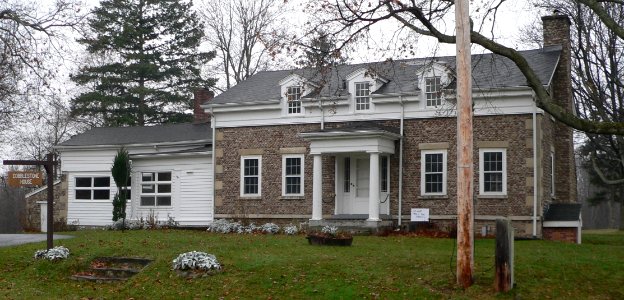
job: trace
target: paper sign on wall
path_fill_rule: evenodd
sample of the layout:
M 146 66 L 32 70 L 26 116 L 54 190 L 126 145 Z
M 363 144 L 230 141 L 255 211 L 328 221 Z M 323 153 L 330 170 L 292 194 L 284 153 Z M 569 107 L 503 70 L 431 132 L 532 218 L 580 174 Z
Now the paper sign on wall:
M 412 208 L 411 211 L 411 221 L 414 222 L 428 222 L 429 220 L 429 209 L 427 208 Z

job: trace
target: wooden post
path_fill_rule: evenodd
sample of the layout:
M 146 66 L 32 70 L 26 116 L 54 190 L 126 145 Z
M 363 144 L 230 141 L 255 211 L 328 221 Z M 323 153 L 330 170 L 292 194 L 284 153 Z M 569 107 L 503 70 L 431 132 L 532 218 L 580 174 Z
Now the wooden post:
M 514 265 L 514 231 L 509 219 L 498 219 L 496 223 L 496 238 L 495 261 L 495 288 L 497 292 L 507 292 L 513 288 L 514 281 L 513 277 Z
M 473 209 L 473 136 L 472 111 L 472 97 L 470 35 L 469 5 L 467 0 L 455 0 L 456 32 L 457 106 L 457 202 L 458 209 L 457 252 L 457 283 L 465 289 L 473 284 L 473 275 L 474 265 L 473 254 L 474 250 Z

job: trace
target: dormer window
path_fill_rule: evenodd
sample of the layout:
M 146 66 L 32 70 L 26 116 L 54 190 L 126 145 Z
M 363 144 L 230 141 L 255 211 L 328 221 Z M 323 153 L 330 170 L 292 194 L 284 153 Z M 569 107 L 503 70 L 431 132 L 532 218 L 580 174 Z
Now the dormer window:
M 425 84 L 426 106 L 429 107 L 436 107 L 441 105 L 441 77 L 438 76 L 434 77 L 425 77 Z
M 355 83 L 355 110 L 357 111 L 368 110 L 370 109 L 370 85 L 367 81 L 362 83 Z
M 292 86 L 294 87 L 289 87 L 287 92 L 288 110 L 288 114 L 301 114 L 301 87 L 299 86 Z

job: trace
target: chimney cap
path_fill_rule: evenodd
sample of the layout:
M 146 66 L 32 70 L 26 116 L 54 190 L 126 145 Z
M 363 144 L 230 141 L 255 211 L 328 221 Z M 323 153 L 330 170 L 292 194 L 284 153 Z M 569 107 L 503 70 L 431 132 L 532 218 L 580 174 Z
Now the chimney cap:
M 564 21 L 569 25 L 571 25 L 571 22 L 568 16 L 564 14 L 556 14 L 560 12 L 556 10 L 555 12 L 556 13 L 552 15 L 542 16 L 541 18 L 543 22 L 550 21 L 566 20 Z

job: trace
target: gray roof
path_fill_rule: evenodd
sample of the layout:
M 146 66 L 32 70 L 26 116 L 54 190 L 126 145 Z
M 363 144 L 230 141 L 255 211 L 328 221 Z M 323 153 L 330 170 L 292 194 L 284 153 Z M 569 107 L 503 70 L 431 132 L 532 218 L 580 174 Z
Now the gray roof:
M 424 58 L 337 66 L 323 74 L 312 68 L 260 72 L 219 95 L 211 101 L 216 104 L 254 102 L 281 99 L 279 81 L 292 74 L 296 74 L 303 77 L 309 82 L 321 87 L 321 91 L 317 91 L 305 97 L 326 96 L 342 96 L 348 94 L 342 87 L 344 78 L 358 69 L 365 68 L 389 81 L 374 93 L 379 94 L 392 94 L 397 93 L 406 94 L 415 93 L 418 89 L 414 83 L 417 78 L 417 71 L 427 65 L 435 62 L 448 66 L 451 71 L 455 69 L 455 56 Z M 473 87 L 482 89 L 527 86 L 526 79 L 512 61 L 502 56 L 491 54 L 472 55 L 472 65 Z M 548 85 L 557 64 L 561 50 L 561 46 L 553 46 L 539 49 L 520 51 L 539 77 L 544 85 Z M 449 85 L 454 86 L 454 81 Z
M 108 145 L 150 144 L 183 142 L 188 141 L 206 141 L 210 142 L 212 138 L 212 131 L 209 124 L 205 123 L 198 124 L 186 123 L 180 124 L 170 124 L 150 126 L 120 127 L 103 127 L 93 128 L 81 134 L 79 134 L 60 144 L 59 146 L 85 146 Z
M 578 221 L 580 216 L 581 210 L 581 204 L 573 203 L 554 203 L 550 204 L 544 216 L 544 221 Z

